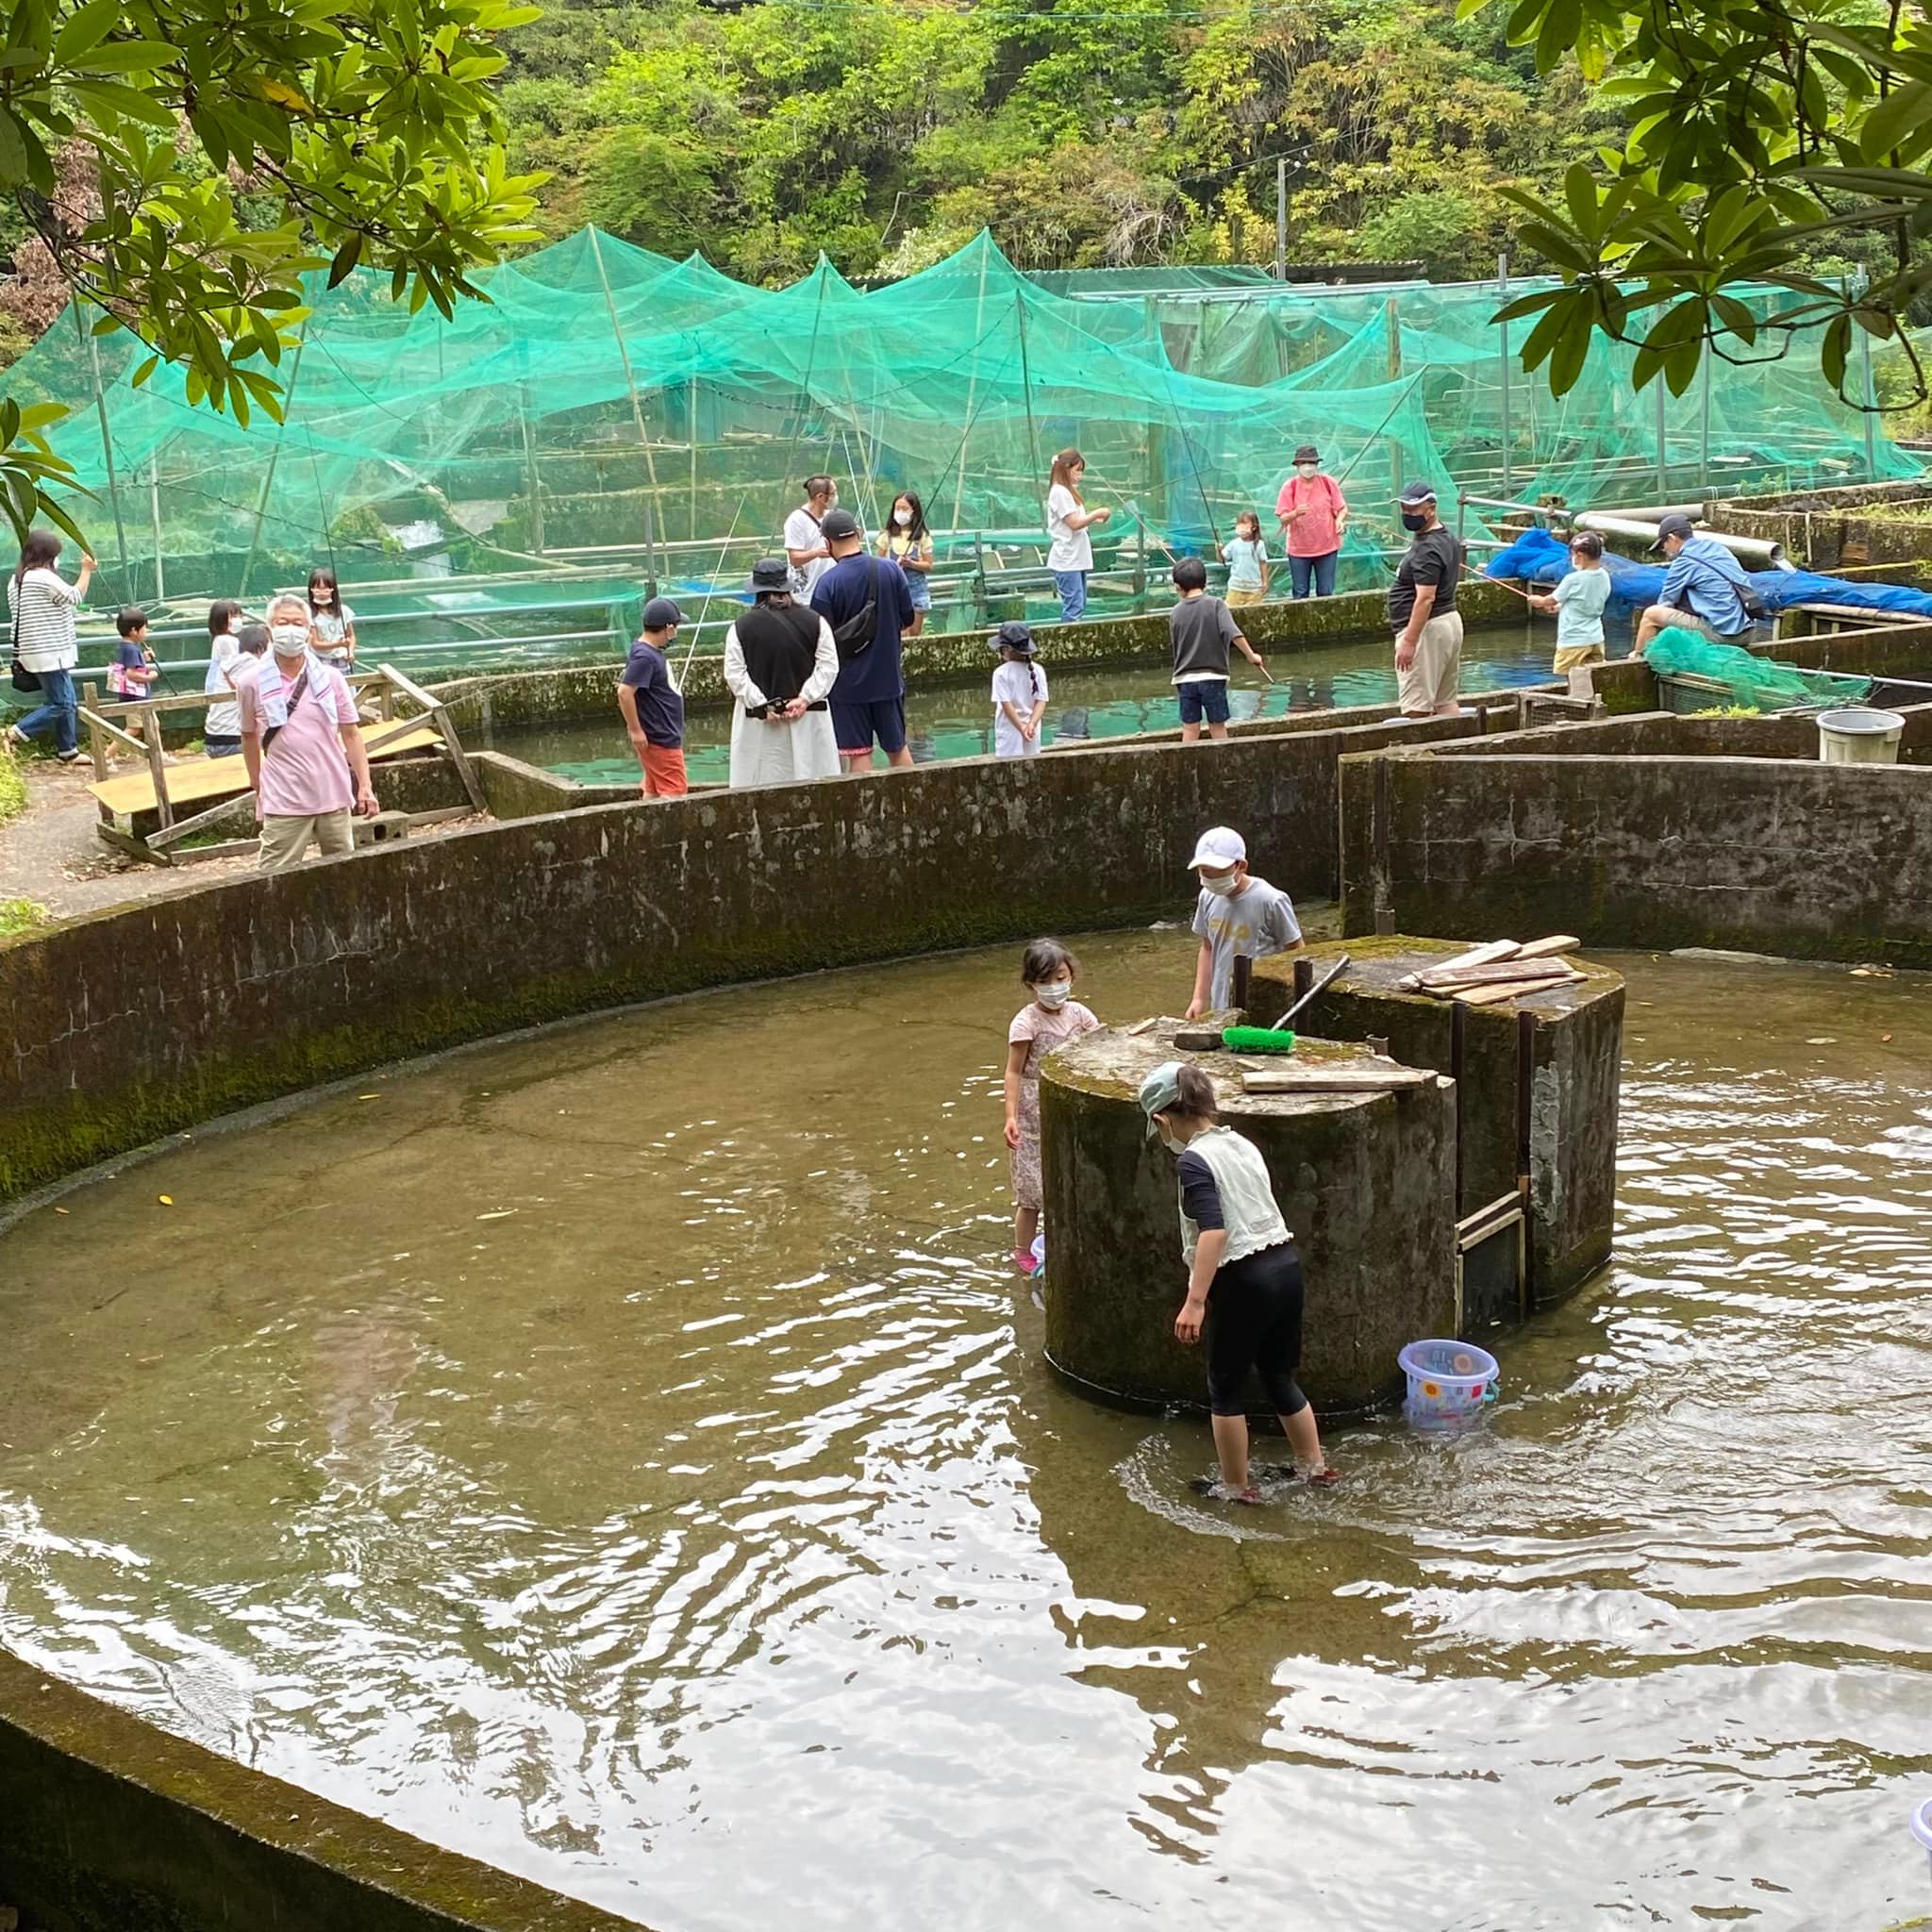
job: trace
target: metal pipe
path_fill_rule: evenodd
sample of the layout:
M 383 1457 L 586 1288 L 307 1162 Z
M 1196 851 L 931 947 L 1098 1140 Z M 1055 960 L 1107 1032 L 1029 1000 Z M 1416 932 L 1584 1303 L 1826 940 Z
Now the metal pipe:
M 1575 518 L 1575 527 L 1607 536 L 1640 541 L 1647 546 L 1657 541 L 1657 522 L 1601 512 L 1590 512 Z M 1741 559 L 1753 562 L 1761 568 L 1779 569 L 1787 566 L 1782 545 L 1774 541 L 1735 535 L 1701 527 L 1696 534 L 1714 540 Z

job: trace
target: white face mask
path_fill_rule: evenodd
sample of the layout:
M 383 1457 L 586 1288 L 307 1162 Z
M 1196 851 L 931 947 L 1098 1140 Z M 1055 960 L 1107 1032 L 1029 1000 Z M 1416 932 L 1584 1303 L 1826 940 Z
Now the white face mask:
M 310 591 L 310 601 L 319 605 L 328 605 L 334 601 L 335 593 L 333 588 L 318 586 Z
M 1234 892 L 1239 882 L 1239 870 L 1231 870 L 1225 874 L 1214 874 L 1204 872 L 1199 874 L 1203 889 L 1217 896 L 1228 896 Z
M 1037 1002 L 1050 1010 L 1057 1010 L 1065 1005 L 1071 995 L 1072 980 L 1061 980 L 1034 986 L 1033 991 Z
M 1158 1137 L 1162 1146 L 1169 1152 L 1178 1154 L 1183 1148 L 1183 1143 L 1179 1142 L 1171 1135 L 1167 1124 L 1163 1122 L 1157 1120 L 1155 1124 Z
M 308 625 L 282 624 L 272 627 L 271 638 L 279 654 L 291 657 L 301 654 L 307 647 L 309 636 Z
M 1305 478 L 1310 478 L 1319 474 L 1319 464 L 1307 462 L 1301 462 L 1294 466 L 1298 475 Z

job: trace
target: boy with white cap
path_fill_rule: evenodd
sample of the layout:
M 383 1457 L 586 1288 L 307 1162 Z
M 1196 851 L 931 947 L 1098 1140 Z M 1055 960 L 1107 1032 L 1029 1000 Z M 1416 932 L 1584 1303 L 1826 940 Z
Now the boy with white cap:
M 1231 827 L 1217 826 L 1202 834 L 1189 866 L 1198 874 L 1200 890 L 1191 930 L 1201 939 L 1193 991 L 1186 1017 L 1191 1019 L 1232 1006 L 1234 959 L 1254 959 L 1300 949 L 1304 941 L 1290 896 L 1248 872 L 1245 841 Z

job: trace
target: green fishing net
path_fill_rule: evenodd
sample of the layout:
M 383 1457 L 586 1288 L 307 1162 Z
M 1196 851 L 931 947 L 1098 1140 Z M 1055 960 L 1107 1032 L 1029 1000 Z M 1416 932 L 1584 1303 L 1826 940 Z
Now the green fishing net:
M 1854 675 L 1807 671 L 1757 655 L 1740 646 L 1716 643 L 1692 631 L 1674 626 L 1663 629 L 1646 649 L 1646 662 L 1661 676 L 1688 675 L 1710 680 L 1730 688 L 1730 703 L 1743 709 L 1776 710 L 1817 704 L 1854 702 L 1866 698 L 1874 680 Z
M 874 530 L 902 488 L 921 492 L 945 560 L 1018 569 L 1043 564 L 1042 499 L 1053 453 L 1071 443 L 1088 456 L 1087 497 L 1116 511 L 1095 543 L 1101 572 L 1165 573 L 1160 548 L 1208 550 L 1251 507 L 1275 547 L 1273 504 L 1298 445 L 1314 442 L 1356 508 L 1341 567 L 1344 589 L 1386 582 L 1385 549 L 1401 544 L 1391 499 L 1415 475 L 1513 499 L 1657 503 L 1702 493 L 1916 475 L 1919 465 L 1842 408 L 1800 358 L 1746 369 L 1717 362 L 1685 399 L 1630 391 L 1628 351 L 1599 341 L 1582 379 L 1560 403 L 1510 361 L 1494 287 L 1278 285 L 1254 270 L 1152 270 L 1026 277 L 985 237 L 916 277 L 861 293 L 827 265 L 783 291 L 737 283 L 696 258 L 675 262 L 589 229 L 484 275 L 491 302 L 460 304 L 454 321 L 391 303 L 386 277 L 358 271 L 332 291 L 315 281 L 299 353 L 284 359 L 287 422 L 235 420 L 186 403 L 178 370 L 133 387 L 144 348 L 64 318 L 8 375 L 11 394 L 70 406 L 53 440 L 97 498 L 84 512 L 107 599 L 258 593 L 326 560 L 352 585 L 606 565 L 671 582 L 741 575 L 747 557 L 773 546 L 808 473 L 833 472 L 844 501 Z M 1762 311 L 1787 298 L 1763 291 L 1749 298 Z

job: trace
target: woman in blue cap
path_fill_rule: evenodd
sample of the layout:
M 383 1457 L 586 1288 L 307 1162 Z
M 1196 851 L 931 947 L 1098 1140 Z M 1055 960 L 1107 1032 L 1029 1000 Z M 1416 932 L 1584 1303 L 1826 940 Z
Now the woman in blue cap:
M 1177 1158 L 1183 1255 L 1189 1270 L 1187 1297 L 1174 1325 L 1178 1341 L 1191 1347 L 1208 1328 L 1209 1397 L 1221 1480 L 1208 1491 L 1221 1499 L 1255 1505 L 1263 1499 L 1250 1481 L 1246 1387 L 1256 1369 L 1291 1445 L 1297 1474 L 1314 1484 L 1332 1485 L 1338 1474 L 1326 1464 L 1312 1409 L 1294 1378 L 1301 1353 L 1303 1286 L 1300 1259 L 1274 1195 L 1265 1161 L 1254 1143 L 1220 1123 L 1210 1078 L 1193 1064 L 1170 1060 L 1145 1076 L 1137 1096 L 1149 1128 Z

